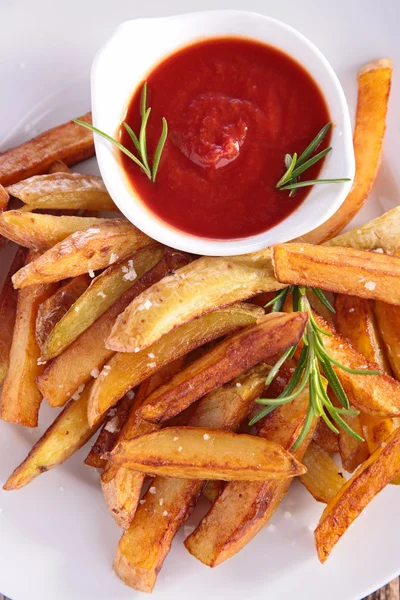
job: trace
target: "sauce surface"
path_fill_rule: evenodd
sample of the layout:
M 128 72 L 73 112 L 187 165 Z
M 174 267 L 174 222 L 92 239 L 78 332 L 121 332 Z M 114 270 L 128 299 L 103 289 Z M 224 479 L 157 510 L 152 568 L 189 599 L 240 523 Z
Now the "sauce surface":
M 240 38 L 206 40 L 182 49 L 159 64 L 148 76 L 147 105 L 152 108 L 147 127 L 147 147 L 151 162 L 161 131 L 161 120 L 164 115 L 168 123 L 168 135 L 154 185 L 128 157 L 122 155 L 124 170 L 145 206 L 159 218 L 179 230 L 204 238 L 225 239 L 243 238 L 263 232 L 282 221 L 300 205 L 311 188 L 300 188 L 291 199 L 287 191 L 276 191 L 276 183 L 285 171 L 284 154 L 301 153 L 330 118 L 323 95 L 311 76 L 293 59 L 273 47 Z M 133 96 L 124 120 L 138 133 L 140 128 L 140 108 L 141 84 Z M 305 179 L 316 179 L 323 164 L 323 160 L 307 170 Z M 133 145 L 125 129 L 121 127 L 119 140 L 133 152 Z M 319 149 L 329 146 L 329 134 Z

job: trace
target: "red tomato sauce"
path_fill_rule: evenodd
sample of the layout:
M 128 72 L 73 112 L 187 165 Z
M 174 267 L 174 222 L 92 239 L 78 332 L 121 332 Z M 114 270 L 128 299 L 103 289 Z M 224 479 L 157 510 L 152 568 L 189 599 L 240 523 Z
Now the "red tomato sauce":
M 301 188 L 290 199 L 288 191 L 278 191 L 275 186 L 285 171 L 284 158 L 286 153 L 301 153 L 330 118 L 324 98 L 318 86 L 304 68 L 287 55 L 270 46 L 239 38 L 206 40 L 185 48 L 165 59 L 148 76 L 147 105 L 152 108 L 147 127 L 147 144 L 150 164 L 161 133 L 161 121 L 163 116 L 168 120 L 168 135 L 154 184 L 127 156 L 121 155 L 125 171 L 145 206 L 160 219 L 179 230 L 204 238 L 225 239 L 243 238 L 263 232 L 282 221 L 302 203 L 311 188 Z M 142 85 L 140 85 L 128 106 L 125 120 L 137 134 L 140 128 L 140 100 Z M 316 179 L 323 164 L 323 159 L 306 171 L 306 179 Z M 134 147 L 125 129 L 121 127 L 119 140 L 132 151 Z M 328 135 L 319 150 L 330 144 Z

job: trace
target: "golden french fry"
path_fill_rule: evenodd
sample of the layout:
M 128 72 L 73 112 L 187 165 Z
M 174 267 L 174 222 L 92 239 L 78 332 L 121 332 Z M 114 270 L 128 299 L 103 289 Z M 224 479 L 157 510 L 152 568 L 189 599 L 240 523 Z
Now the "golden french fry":
M 36 322 L 36 339 L 41 351 L 42 359 L 47 360 L 43 355 L 43 346 L 50 333 L 56 325 L 65 314 L 80 295 L 86 290 L 90 283 L 90 277 L 87 275 L 81 275 L 72 279 L 67 283 L 61 287 L 51 296 L 44 301 L 39 307 Z
M 6 375 L 9 363 L 9 358 L 13 335 L 16 315 L 18 292 L 13 287 L 11 280 L 14 273 L 22 267 L 25 261 L 26 251 L 20 247 L 16 253 L 15 257 L 5 280 L 0 295 L 0 320 L 1 324 L 0 331 L 0 384 L 2 383 Z
M 400 471 L 400 429 L 396 429 L 387 440 L 386 443 L 375 451 L 362 465 L 346 483 L 339 492 L 331 501 L 324 511 L 315 532 L 315 538 L 319 560 L 324 564 L 336 544 L 349 527 L 370 502 L 394 477 Z
M 124 220 L 111 219 L 82 231 L 76 232 L 54 246 L 15 274 L 13 278 L 13 283 L 16 288 L 23 288 L 34 284 L 47 283 L 73 277 L 92 270 L 102 269 L 115 262 L 123 259 L 142 247 L 154 244 L 153 240 L 141 232 L 128 222 Z
M 339 452 L 339 440 L 338 435 L 334 432 L 325 424 L 323 420 L 320 420 L 318 423 L 314 433 L 313 439 L 313 443 L 317 445 L 328 454 L 333 454 Z
M 273 251 L 273 261 L 276 278 L 283 283 L 316 287 L 343 294 L 386 301 L 391 304 L 400 304 L 400 258 L 379 253 L 362 251 L 348 248 L 317 246 L 306 244 L 285 244 L 274 246 Z
M 86 443 L 102 423 L 92 428 L 87 423 L 87 401 L 90 390 L 89 384 L 75 400 L 71 400 L 59 414 L 43 435 L 33 447 L 24 461 L 14 471 L 2 489 L 9 490 L 19 489 L 29 483 L 39 475 L 61 464 Z
M 48 173 L 55 173 L 57 172 L 70 173 L 71 171 L 67 165 L 61 160 L 55 160 L 50 166 L 48 170 Z
M 42 349 L 42 357 L 46 360 L 56 357 L 62 352 L 82 333 L 88 328 L 130 288 L 136 279 L 142 277 L 147 269 L 147 258 L 139 253 L 113 264 L 94 279 L 89 286 L 58 322 L 47 338 Z M 164 253 L 163 247 L 156 244 L 153 248 L 155 264 L 160 259 Z
M 370 192 L 378 173 L 381 162 L 383 142 L 386 126 L 386 119 L 392 76 L 392 62 L 388 57 L 368 63 L 360 69 L 358 76 L 358 99 L 354 137 L 353 141 L 356 161 L 356 173 L 352 188 L 345 201 L 334 215 L 319 227 L 302 237 L 299 241 L 303 241 L 318 244 L 336 235 L 346 226 L 362 207 Z
M 7 211 L 0 215 L 0 233 L 7 238 L 23 246 L 39 251 L 43 251 L 47 250 L 56 244 L 62 241 L 73 233 L 97 226 L 107 220 L 91 217 L 63 216 L 56 216 L 45 214 L 38 214 L 24 211 L 20 209 Z
M 199 318 L 171 331 L 145 350 L 134 353 L 117 353 L 106 365 L 96 382 L 90 398 L 88 416 L 90 422 L 94 422 L 110 408 L 130 389 L 143 381 L 161 367 L 170 362 L 213 340 L 253 324 L 260 318 L 263 312 L 260 308 L 250 304 L 238 304 L 221 310 L 206 314 Z M 210 391 L 203 388 L 201 394 Z
M 140 255 L 145 262 L 143 266 L 145 274 L 133 283 L 132 287 L 112 306 L 88 329 L 81 334 L 62 354 L 52 361 L 37 381 L 38 386 L 44 396 L 52 406 L 63 406 L 76 389 L 91 378 L 91 372 L 98 374 L 98 370 L 114 353 L 105 347 L 105 340 L 110 332 L 116 317 L 135 297 L 164 276 L 171 269 L 177 268 L 189 260 L 182 252 L 167 250 L 159 262 L 152 246 L 139 250 L 136 256 L 137 261 Z
M 345 483 L 345 481 L 336 464 L 329 454 L 323 450 L 315 443 L 311 443 L 308 447 L 302 462 L 307 469 L 306 473 L 299 478 L 302 483 L 314 498 L 315 500 L 328 504 L 338 493 Z
M 377 301 L 374 307 L 375 314 L 389 362 L 396 379 L 400 380 L 400 306 L 396 306 L 391 304 Z
M 209 391 L 228 381 L 261 361 L 281 352 L 291 345 L 296 345 L 302 336 L 308 318 L 306 313 L 293 313 L 290 320 L 284 313 L 272 313 L 260 318 L 256 324 L 224 340 L 205 355 L 190 365 L 180 373 L 173 377 L 170 381 L 153 392 L 137 413 L 146 420 L 157 422 L 162 422 L 176 415 Z

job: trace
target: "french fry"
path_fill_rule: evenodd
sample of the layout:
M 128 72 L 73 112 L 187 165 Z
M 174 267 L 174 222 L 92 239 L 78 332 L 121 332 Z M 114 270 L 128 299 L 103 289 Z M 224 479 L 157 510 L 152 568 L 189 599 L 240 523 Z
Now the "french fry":
M 121 539 L 117 551 L 114 564 L 115 571 L 123 581 L 138 590 L 149 591 L 153 589 L 158 573 L 169 550 L 174 536 L 193 508 L 204 482 L 202 481 L 156 477 L 151 484 L 151 489 L 145 494 L 132 523 Z M 200 402 L 190 421 L 191 426 L 207 426 L 213 429 L 226 429 L 235 430 L 247 414 L 253 401 L 263 390 L 266 373 L 270 370 L 264 365 L 259 365 L 247 373 L 205 396 Z M 213 483 L 220 484 L 215 479 Z
M 23 248 L 19 248 L 16 253 L 15 257 L 3 285 L 0 295 L 0 320 L 1 324 L 0 331 L 0 384 L 4 381 L 8 367 L 9 361 L 9 357 L 12 341 L 14 329 L 17 305 L 18 292 L 13 287 L 11 280 L 14 273 L 23 266 L 25 260 L 26 252 Z
M 362 207 L 369 194 L 378 173 L 381 162 L 383 142 L 386 126 L 386 119 L 392 76 L 392 62 L 388 57 L 368 63 L 360 69 L 358 76 L 358 99 L 355 128 L 353 141 L 356 161 L 356 172 L 354 182 L 351 190 L 343 204 L 334 215 L 319 227 L 304 236 L 299 240 L 315 244 L 319 244 L 336 235 L 346 226 Z
M 328 454 L 333 454 L 339 452 L 339 442 L 338 435 L 334 432 L 325 424 L 323 420 L 320 420 L 318 423 L 314 433 L 313 439 L 313 443 L 317 445 Z
M 260 292 L 280 289 L 280 285 L 276 282 L 271 265 L 271 251 L 267 249 L 251 255 L 231 257 L 203 257 L 182 268 L 159 283 L 133 302 L 117 320 L 107 343 L 109 348 L 124 352 L 133 352 L 136 348 L 144 349 L 169 331 L 209 311 L 240 301 Z M 151 310 L 141 312 L 141 306 L 150 306 Z
M 40 358 L 40 350 L 37 344 L 35 334 L 36 319 L 39 305 L 54 292 L 54 285 L 39 285 L 28 290 L 20 291 L 18 295 L 15 323 L 9 357 L 9 366 L 3 384 L 0 400 L 0 419 L 29 427 L 36 427 L 38 423 L 38 414 L 42 397 L 35 384 L 35 379 L 43 370 Z M 34 260 L 35 256 L 32 251 L 28 254 L 27 261 Z
M 303 459 L 303 463 L 307 469 L 306 473 L 299 478 L 302 483 L 314 498 L 316 500 L 327 504 L 337 495 L 344 484 L 345 480 L 339 471 L 337 465 L 331 457 L 315 443 L 311 443 L 308 447 Z
M 260 318 L 256 324 L 226 339 L 215 347 L 209 352 L 172 378 L 169 382 L 152 393 L 138 412 L 141 417 L 152 422 L 163 422 L 179 413 L 206 393 L 225 383 L 261 361 L 281 352 L 291 345 L 296 345 L 302 336 L 308 318 L 306 313 L 293 313 L 290 320 L 284 313 L 272 313 Z
M 325 509 L 315 531 L 315 538 L 319 560 L 324 564 L 333 548 L 354 521 L 376 495 L 393 479 L 400 469 L 400 429 L 396 429 L 387 440 L 386 443 L 376 450 L 360 467 L 331 501 Z
M 37 381 L 38 386 L 44 396 L 52 406 L 63 406 L 74 391 L 91 378 L 91 372 L 96 373 L 114 353 L 105 347 L 105 340 L 110 332 L 116 317 L 135 297 L 161 278 L 171 269 L 175 269 L 185 263 L 188 259 L 183 253 L 167 249 L 161 260 L 158 261 L 158 252 L 151 246 L 138 251 L 135 259 L 139 261 L 139 255 L 144 262 L 143 267 L 144 275 L 133 283 L 132 287 L 89 328 L 80 335 L 62 354 L 52 361 Z
M 43 355 L 43 347 L 47 338 L 55 326 L 66 313 L 80 295 L 86 290 L 90 283 L 90 277 L 87 275 L 81 275 L 72 279 L 56 291 L 53 295 L 46 299 L 39 307 L 36 322 L 36 339 L 41 351 L 42 359 L 47 360 Z
M 61 160 L 55 160 L 50 166 L 48 170 L 48 173 L 55 173 L 57 172 L 70 173 L 71 171 L 67 165 Z
M 35 138 L 19 146 L 8 150 L 0 155 L 0 184 L 7 186 L 29 177 L 47 172 L 50 166 L 54 161 L 59 160 L 70 166 L 94 156 L 93 134 L 85 128 L 70 121 L 62 125 L 46 131 Z M 91 112 L 78 118 L 91 124 Z
M 348 248 L 316 246 L 305 244 L 285 244 L 274 246 L 273 251 L 273 261 L 276 278 L 282 283 L 320 287 L 325 290 L 365 298 L 382 300 L 392 304 L 400 304 L 400 258 L 379 253 L 362 251 Z
M 93 280 L 90 285 L 69 309 L 48 336 L 42 349 L 42 358 L 46 360 L 56 357 L 62 352 L 82 333 L 89 327 L 132 286 L 135 280 L 143 276 L 146 267 L 146 263 L 139 253 L 138 259 L 133 255 L 110 266 Z M 164 252 L 162 246 L 155 245 L 154 253 L 160 260 Z M 78 320 L 76 313 L 81 313 Z
M 21 288 L 41 283 L 47 283 L 73 277 L 92 270 L 103 269 L 117 260 L 122 260 L 140 248 L 155 242 L 126 221 L 113 219 L 106 220 L 99 224 L 82 231 L 76 232 L 54 246 L 16 273 L 13 278 L 14 287 Z
M 389 362 L 396 379 L 400 380 L 400 307 L 387 303 L 376 301 L 374 307 L 375 314 Z
M 79 231 L 98 226 L 107 220 L 91 217 L 63 216 L 57 216 L 46 214 L 38 214 L 30 212 L 25 212 L 20 209 L 7 211 L 0 215 L 0 233 L 16 243 L 34 250 L 41 251 L 45 251 L 74 233 Z
M 14 490 L 19 489 L 26 485 L 39 475 L 63 463 L 87 442 L 101 424 L 97 425 L 92 429 L 88 424 L 87 419 L 87 401 L 90 390 L 90 383 L 75 400 L 71 400 L 59 414 L 43 435 L 33 447 L 26 458 L 14 471 L 5 484 L 3 490 Z

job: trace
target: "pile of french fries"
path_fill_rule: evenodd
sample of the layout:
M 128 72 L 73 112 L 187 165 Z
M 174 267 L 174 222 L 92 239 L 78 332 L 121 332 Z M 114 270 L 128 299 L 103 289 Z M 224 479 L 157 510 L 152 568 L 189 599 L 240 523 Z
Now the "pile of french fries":
M 70 122 L 0 155 L 0 232 L 3 244 L 17 243 L 16 254 L 0 295 L 0 380 L 2 384 L 0 416 L 5 422 L 36 428 L 42 401 L 63 409 L 5 484 L 6 491 L 21 488 L 46 471 L 61 464 L 100 430 L 85 461 L 89 467 L 101 469 L 101 486 L 109 512 L 123 530 L 114 561 L 115 572 L 127 584 L 140 591 L 151 592 L 176 532 L 189 516 L 201 493 L 210 501 L 209 511 L 184 543 L 190 554 L 212 568 L 241 550 L 270 519 L 296 476 L 317 501 L 327 504 L 314 534 L 318 555 L 322 563 L 363 508 L 388 484 L 400 482 L 400 207 L 357 229 L 339 233 L 364 203 L 379 170 L 392 71 L 389 59 L 372 62 L 358 72 L 359 94 L 354 139 L 357 168 L 353 189 L 343 206 L 328 222 L 299 240 L 243 256 L 198 258 L 160 245 L 120 216 L 100 178 L 71 172 L 68 167 L 94 154 L 92 134 Z M 335 316 L 313 300 L 316 323 L 332 335 L 324 337 L 325 348 L 335 360 L 353 369 L 378 369 L 382 374 L 363 376 L 337 369 L 337 374 L 358 416 L 345 417 L 365 441 L 358 441 L 342 429 L 338 435 L 315 418 L 304 441 L 293 449 L 306 417 L 309 401 L 307 388 L 291 402 L 280 405 L 250 431 L 245 427 L 255 410 L 255 401 L 265 394 L 265 378 L 285 350 L 301 341 L 309 315 L 302 312 L 267 313 L 263 307 L 272 294 L 288 285 L 316 287 L 334 294 Z M 294 357 L 285 362 L 268 390 L 268 397 L 280 394 L 296 365 Z M 98 212 L 113 211 L 116 218 L 102 218 Z M 342 470 L 353 473 L 347 481 Z

